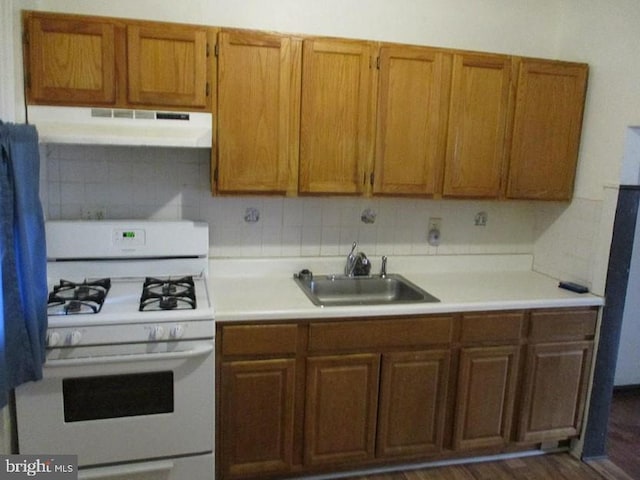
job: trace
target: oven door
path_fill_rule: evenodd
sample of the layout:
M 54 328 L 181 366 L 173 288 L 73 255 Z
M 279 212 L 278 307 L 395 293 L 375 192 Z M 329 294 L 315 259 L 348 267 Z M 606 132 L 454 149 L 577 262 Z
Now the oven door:
M 214 380 L 214 355 L 213 340 L 209 340 L 73 348 L 53 350 L 45 365 L 42 381 L 24 385 L 16 389 L 16 409 L 19 450 L 21 454 L 77 454 L 79 466 L 97 465 L 213 452 Z

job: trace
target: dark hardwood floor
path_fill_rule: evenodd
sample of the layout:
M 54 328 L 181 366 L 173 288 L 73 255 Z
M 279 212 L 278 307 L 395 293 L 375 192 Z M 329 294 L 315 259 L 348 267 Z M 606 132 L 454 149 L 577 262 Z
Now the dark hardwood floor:
M 614 392 L 607 439 L 607 453 L 610 461 L 619 467 L 633 479 L 640 479 L 640 386 L 632 389 L 621 389 Z
M 355 477 L 350 480 L 640 480 L 640 387 L 632 390 L 618 390 L 614 394 L 609 425 L 608 446 L 608 459 L 591 462 L 587 465 L 568 454 L 552 454 L 507 460 L 441 467 L 401 472 L 388 473 Z

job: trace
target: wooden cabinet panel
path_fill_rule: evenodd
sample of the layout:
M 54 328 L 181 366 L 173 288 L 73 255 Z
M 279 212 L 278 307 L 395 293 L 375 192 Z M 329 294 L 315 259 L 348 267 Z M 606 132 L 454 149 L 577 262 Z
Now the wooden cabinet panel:
M 509 441 L 517 379 L 517 370 L 519 346 L 501 346 L 503 347 L 463 348 L 461 352 L 458 382 L 458 395 L 455 409 L 454 448 L 460 450 L 506 445 Z
M 350 320 L 334 322 L 313 322 L 309 328 L 309 350 L 313 352 L 332 350 L 349 350 L 396 347 L 447 344 L 451 341 L 453 329 L 453 318 L 448 316 L 435 316 L 426 318 L 403 318 L 372 320 Z
M 361 461 L 374 458 L 380 360 L 380 356 L 375 354 L 349 355 L 321 357 L 312 357 L 307 360 L 307 375 L 305 415 L 305 448 L 304 456 L 306 465 L 315 465 Z
M 581 340 L 593 338 L 595 334 L 597 319 L 598 309 L 585 308 L 583 309 L 557 309 L 534 311 L 531 315 L 531 319 L 529 337 L 531 342 Z
M 379 51 L 380 73 L 378 99 L 374 194 L 407 194 L 432 195 L 439 191 L 442 176 L 442 160 L 444 153 L 444 125 L 446 121 L 446 99 L 448 74 L 446 61 L 450 57 L 441 51 L 425 48 L 383 46 Z
M 222 353 L 224 356 L 231 355 L 284 355 L 297 353 L 297 340 L 298 328 L 296 324 L 265 324 L 263 325 L 230 325 L 221 327 Z
M 222 363 L 221 396 L 221 411 L 220 418 L 222 425 L 220 438 L 221 444 L 221 457 L 217 459 L 221 464 L 222 475 L 226 478 L 230 478 L 290 471 L 293 455 L 294 396 L 295 376 L 295 359 L 278 359 Z
M 181 26 L 173 24 L 136 24 L 127 26 L 128 90 L 128 101 L 133 104 L 202 108 L 207 107 L 207 29 L 190 26 Z
M 505 140 L 507 120 L 511 89 L 511 58 L 506 56 L 495 56 L 471 54 L 455 54 L 453 61 L 453 68 L 443 192 L 444 196 L 497 198 L 500 193 L 505 160 Z
M 524 383 L 522 414 L 519 427 L 519 441 L 536 442 L 563 439 L 576 436 L 580 433 L 590 371 L 593 342 L 568 342 L 564 343 L 530 345 L 528 349 L 526 371 Z
M 477 343 L 490 343 L 494 344 L 501 343 L 518 343 L 523 334 L 524 311 L 517 312 L 504 312 L 482 313 L 475 314 L 469 313 L 463 315 L 461 325 L 461 342 L 464 344 Z
M 450 355 L 448 349 L 405 353 L 392 353 L 383 355 L 377 438 L 377 457 L 405 456 L 436 453 L 442 450 L 445 421 L 447 390 L 449 373 Z
M 64 18 L 59 16 L 39 15 L 32 12 L 24 19 L 28 32 L 25 53 L 27 59 L 28 77 L 27 102 L 37 104 L 94 105 L 111 105 L 116 102 L 115 25 L 109 22 L 77 18 Z
M 520 64 L 516 100 L 507 197 L 512 198 L 542 199 L 551 200 L 569 200 L 572 195 L 580 138 L 587 77 L 587 66 L 547 61 L 522 60 Z
M 355 194 L 365 191 L 366 171 L 372 149 L 372 133 L 374 74 L 372 63 L 373 46 L 369 43 L 343 40 L 308 39 L 304 41 L 303 50 L 299 182 L 299 193 Z
M 231 31 L 219 34 L 218 81 L 218 176 L 217 191 L 223 193 L 240 192 L 295 193 L 297 189 L 300 89 L 301 40 L 283 36 Z

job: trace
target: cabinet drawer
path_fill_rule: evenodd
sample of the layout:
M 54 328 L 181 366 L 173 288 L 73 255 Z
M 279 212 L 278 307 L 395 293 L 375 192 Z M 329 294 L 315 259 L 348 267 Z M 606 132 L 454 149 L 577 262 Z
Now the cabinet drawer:
M 461 338 L 461 343 L 503 343 L 508 342 L 513 343 L 517 343 L 522 335 L 522 326 L 524 318 L 524 312 L 494 312 L 496 313 L 473 314 L 465 314 L 462 319 Z
M 562 340 L 583 339 L 587 337 L 592 337 L 595 333 L 598 309 L 583 309 L 543 310 L 532 311 L 529 335 L 530 340 L 536 342 L 554 340 Z
M 276 325 L 248 325 L 226 326 L 222 327 L 222 355 L 262 355 L 285 354 L 292 354 L 296 353 L 297 347 L 297 325 L 293 324 L 280 324 Z
M 309 351 L 354 349 L 413 346 L 450 343 L 452 334 L 452 318 L 447 316 L 440 317 L 418 318 L 398 318 L 379 320 L 311 323 L 309 333 Z

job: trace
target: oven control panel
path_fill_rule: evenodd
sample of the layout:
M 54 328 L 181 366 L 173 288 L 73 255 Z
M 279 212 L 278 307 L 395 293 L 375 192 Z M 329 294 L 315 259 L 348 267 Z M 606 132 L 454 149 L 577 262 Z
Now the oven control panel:
M 214 337 L 214 321 L 189 321 L 187 322 L 173 322 L 130 324 L 105 326 L 94 325 L 87 327 L 80 326 L 74 327 L 63 327 L 49 328 L 47 334 L 47 348 L 71 347 L 103 344 L 171 342 L 181 340 L 205 339 Z

